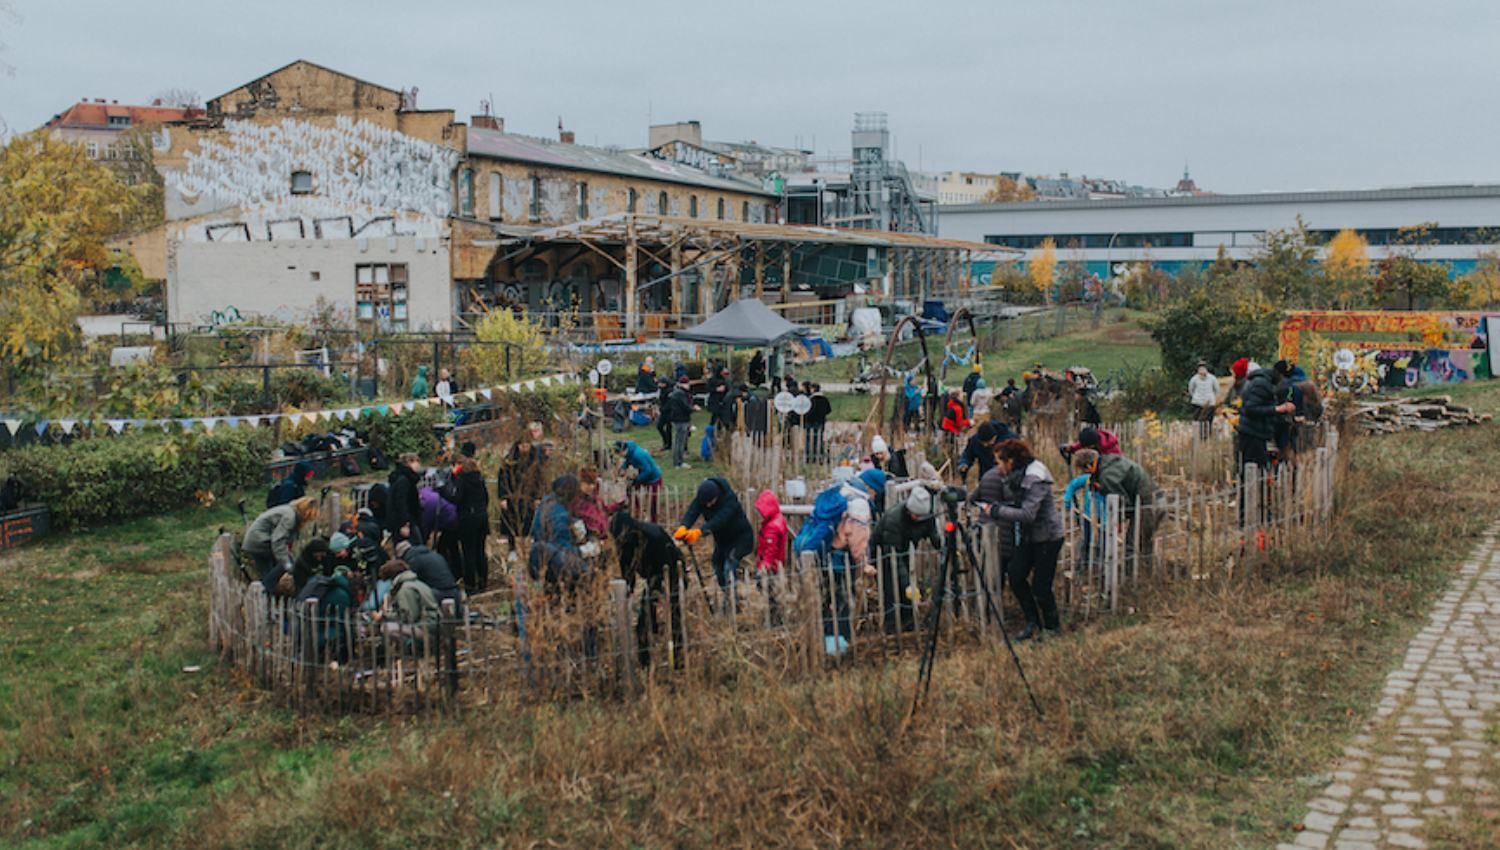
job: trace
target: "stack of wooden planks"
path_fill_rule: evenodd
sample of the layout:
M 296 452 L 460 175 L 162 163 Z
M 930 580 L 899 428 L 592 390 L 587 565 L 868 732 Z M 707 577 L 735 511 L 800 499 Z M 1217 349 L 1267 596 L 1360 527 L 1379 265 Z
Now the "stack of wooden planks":
M 1477 414 L 1471 408 L 1455 404 L 1449 396 L 1407 397 L 1383 401 L 1363 402 L 1358 405 L 1356 415 L 1361 426 L 1367 433 L 1392 433 L 1408 430 L 1431 431 L 1450 426 L 1477 424 L 1492 420 L 1492 414 Z

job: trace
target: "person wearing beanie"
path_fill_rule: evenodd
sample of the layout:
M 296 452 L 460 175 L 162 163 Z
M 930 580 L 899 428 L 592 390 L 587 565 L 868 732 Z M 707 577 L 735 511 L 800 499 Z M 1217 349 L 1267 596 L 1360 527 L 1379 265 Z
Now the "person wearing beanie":
M 982 364 L 976 359 L 969 374 L 965 378 L 962 384 L 962 390 L 966 404 L 972 409 L 974 394 L 983 380 L 982 375 Z
M 715 477 L 702 480 L 673 537 L 694 545 L 706 531 L 713 536 L 714 546 L 711 558 L 717 582 L 726 594 L 732 592 L 740 560 L 755 551 L 756 538 L 754 530 L 733 488 L 725 478 Z M 702 529 L 693 527 L 701 520 Z
M 873 544 L 885 553 L 877 566 L 883 574 L 881 580 L 883 629 L 888 634 L 914 630 L 916 626 L 913 596 L 907 589 L 911 586 L 910 561 L 912 551 L 925 540 L 936 551 L 943 545 L 935 520 L 933 495 L 926 487 L 918 486 L 911 491 L 903 505 L 895 506 L 881 517 L 872 530 Z
M 1000 427 L 1009 435 L 1009 428 L 1002 424 L 997 427 L 996 423 L 986 422 L 978 427 L 974 434 L 970 436 L 958 462 L 957 469 L 961 480 L 966 480 L 969 468 L 977 465 L 979 479 L 995 465 L 993 450 L 999 441 Z
M 870 446 L 870 459 L 873 466 L 878 469 L 884 470 L 890 459 L 889 446 L 883 437 L 877 434 L 872 438 Z
M 819 571 L 823 592 L 822 612 L 826 652 L 832 656 L 838 656 L 847 651 L 852 636 L 851 602 L 853 574 L 856 569 L 873 575 L 874 571 L 868 560 L 871 531 L 871 513 L 869 501 L 863 499 L 850 499 L 831 542 L 828 569 Z
M 574 519 L 570 506 L 577 500 L 580 490 L 578 477 L 572 474 L 564 474 L 553 480 L 550 493 L 543 499 L 534 515 L 530 534 L 532 545 L 528 558 L 528 571 L 532 579 L 544 580 L 549 589 L 564 585 L 569 589 L 588 570 L 573 529 Z
M 329 552 L 335 563 L 347 565 L 352 563 L 352 539 L 349 535 L 342 532 L 337 532 L 330 537 L 328 543 Z

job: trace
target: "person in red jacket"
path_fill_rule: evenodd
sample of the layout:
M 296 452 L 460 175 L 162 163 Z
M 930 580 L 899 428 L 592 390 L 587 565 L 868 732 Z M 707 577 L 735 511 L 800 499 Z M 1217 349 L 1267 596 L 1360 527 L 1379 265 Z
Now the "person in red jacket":
M 966 432 L 971 423 L 959 388 L 950 388 L 944 404 L 944 410 L 941 426 L 942 430 L 956 437 Z
M 776 495 L 770 490 L 763 490 L 756 499 L 755 506 L 762 520 L 757 541 L 757 583 L 766 589 L 769 613 L 772 624 L 778 624 L 780 620 L 779 607 L 775 593 L 775 574 L 779 573 L 785 562 L 788 549 L 789 528 Z M 762 585 L 762 573 L 766 575 Z
M 1080 449 L 1086 448 L 1096 450 L 1101 456 L 1108 455 L 1122 455 L 1118 437 L 1106 429 L 1090 427 L 1085 427 L 1079 433 L 1078 440 L 1070 444 L 1059 444 L 1059 450 L 1065 460 L 1070 463 L 1073 454 Z

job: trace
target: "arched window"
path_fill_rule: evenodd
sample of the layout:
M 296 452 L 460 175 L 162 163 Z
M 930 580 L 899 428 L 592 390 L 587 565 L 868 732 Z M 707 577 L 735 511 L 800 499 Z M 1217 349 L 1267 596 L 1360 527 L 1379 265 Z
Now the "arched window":
M 694 218 L 698 217 L 698 199 L 695 194 L 690 196 L 689 201 L 689 217 Z
M 658 214 L 663 215 L 668 215 L 668 197 L 667 192 L 663 191 L 658 194 L 657 209 Z

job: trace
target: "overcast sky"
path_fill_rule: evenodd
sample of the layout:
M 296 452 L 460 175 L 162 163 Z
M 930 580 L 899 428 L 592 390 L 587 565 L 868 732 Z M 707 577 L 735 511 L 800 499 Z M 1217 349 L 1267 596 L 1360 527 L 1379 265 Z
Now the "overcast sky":
M 465 121 L 490 94 L 511 131 L 554 134 L 559 115 L 584 143 L 642 145 L 648 121 L 701 120 L 707 138 L 811 147 L 847 155 L 853 112 L 887 111 L 900 156 L 914 167 L 1115 177 L 1146 185 L 1171 186 L 1187 161 L 1199 186 L 1221 192 L 1353 188 L 1444 182 L 1500 182 L 1500 3 L 1493 0 L 1030 0 L 858 0 L 502 2 L 498 0 L 223 2 L 216 0 L 2 0 L 15 14 L 0 17 L 1 60 L 12 70 L 0 79 L 0 116 L 12 130 L 32 129 L 83 96 L 142 102 L 165 87 L 183 87 L 210 98 L 300 57 L 394 88 L 418 86 L 422 108 L 454 108 Z

